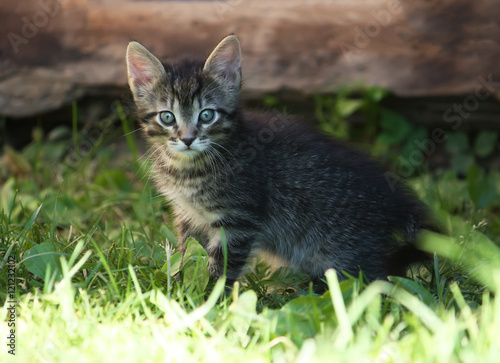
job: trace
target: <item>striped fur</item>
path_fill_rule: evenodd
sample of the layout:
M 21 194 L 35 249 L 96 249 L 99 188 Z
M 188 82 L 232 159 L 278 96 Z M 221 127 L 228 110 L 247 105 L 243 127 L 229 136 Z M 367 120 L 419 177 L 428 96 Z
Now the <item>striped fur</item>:
M 309 274 L 315 279 L 321 278 L 326 269 L 333 268 L 339 273 L 358 274 L 360 267 L 370 279 L 385 278 L 390 273 L 403 273 L 406 265 L 422 255 L 412 248 L 415 235 L 425 223 L 426 215 L 424 206 L 402 189 L 391 190 L 384 177 L 384 170 L 363 155 L 291 118 L 273 114 L 250 114 L 241 112 L 238 101 L 241 80 L 239 43 L 235 36 L 229 36 L 220 43 L 205 63 L 190 62 L 163 65 L 141 45 L 132 41 L 127 51 L 129 80 L 144 133 L 151 144 L 151 157 L 154 163 L 154 178 L 159 191 L 172 202 L 181 249 L 187 237 L 200 238 L 210 257 L 210 267 L 215 278 L 221 275 L 224 262 L 221 241 L 221 226 L 226 233 L 228 248 L 227 278 L 229 284 L 237 279 L 250 254 L 256 251 L 264 251 Z M 163 125 L 158 116 L 165 111 L 172 112 L 177 121 L 171 125 Z M 215 117 L 209 124 L 201 121 L 202 111 L 213 110 Z

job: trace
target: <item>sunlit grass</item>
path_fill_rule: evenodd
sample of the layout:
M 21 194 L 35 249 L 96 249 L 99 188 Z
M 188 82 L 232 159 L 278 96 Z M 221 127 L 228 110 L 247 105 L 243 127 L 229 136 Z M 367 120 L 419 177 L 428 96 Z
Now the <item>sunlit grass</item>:
M 47 362 L 139 362 L 143 361 L 192 362 L 328 362 L 498 362 L 500 358 L 500 301 L 494 297 L 500 287 L 500 252 L 498 247 L 500 227 L 496 213 L 500 203 L 494 202 L 486 209 L 477 209 L 469 196 L 466 182 L 447 172 L 437 175 L 426 174 L 411 180 L 411 185 L 436 214 L 449 235 L 424 234 L 421 242 L 425 248 L 438 254 L 428 266 L 413 269 L 408 278 L 394 278 L 389 282 L 377 281 L 367 286 L 362 279 L 354 277 L 339 283 L 334 273 L 326 274 L 329 291 L 321 296 L 313 294 L 304 277 L 285 271 L 271 272 L 266 265 L 257 264 L 230 296 L 225 296 L 223 282 L 209 280 L 206 251 L 194 240 L 190 240 L 182 268 L 167 206 L 151 188 L 139 163 L 128 152 L 116 157 L 118 146 L 99 139 L 87 155 L 80 154 L 75 163 L 64 163 L 68 143 L 44 140 L 39 134 L 23 152 L 5 150 L 3 155 L 0 194 L 0 296 L 3 316 L 8 316 L 8 261 L 10 256 L 16 259 L 16 357 L 10 355 L 4 339 L 0 353 L 0 361 Z M 7 321 L 1 321 L 0 328 L 2 340 L 10 334 Z M 126 143 L 137 151 L 130 133 Z M 73 134 L 73 143 L 77 145 L 80 136 Z M 498 173 L 490 173 L 498 180 Z

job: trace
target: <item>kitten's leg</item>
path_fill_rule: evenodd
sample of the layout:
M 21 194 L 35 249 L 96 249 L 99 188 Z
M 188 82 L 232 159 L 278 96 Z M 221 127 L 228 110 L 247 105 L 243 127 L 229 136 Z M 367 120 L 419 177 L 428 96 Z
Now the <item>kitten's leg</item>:
M 239 276 L 246 263 L 251 250 L 253 238 L 247 235 L 236 233 L 226 230 L 227 256 L 226 281 L 226 287 L 231 288 Z M 224 272 L 224 250 L 221 237 L 221 232 L 217 231 L 212 238 L 211 238 L 207 247 L 207 252 L 210 258 L 209 265 L 209 269 L 211 274 L 214 278 L 218 278 L 222 276 Z
M 186 248 L 186 243 L 187 239 L 191 237 L 197 240 L 199 240 L 202 245 L 205 246 L 206 237 L 201 234 L 192 227 L 188 221 L 181 218 L 177 218 L 175 223 L 175 227 L 177 231 L 177 240 L 178 242 L 177 251 L 181 253 L 182 257 L 180 267 L 181 274 L 182 271 L 184 256 Z M 179 276 L 176 278 L 178 279 L 181 277 Z
M 325 280 L 325 276 L 323 275 L 321 276 L 314 276 L 310 279 L 313 285 L 313 292 L 319 295 L 323 295 L 328 289 L 328 284 L 324 281 Z
M 196 238 L 195 235 L 194 231 L 188 222 L 182 219 L 178 218 L 177 218 L 175 223 L 175 227 L 177 231 L 177 235 L 178 245 L 177 250 L 184 256 L 185 251 L 186 247 L 185 244 L 186 240 L 190 237 L 192 237 Z

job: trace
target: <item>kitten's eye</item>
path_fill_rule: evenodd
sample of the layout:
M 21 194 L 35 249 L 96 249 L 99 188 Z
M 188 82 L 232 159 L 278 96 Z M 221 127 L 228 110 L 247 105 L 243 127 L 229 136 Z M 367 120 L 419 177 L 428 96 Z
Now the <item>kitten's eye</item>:
M 215 111 L 211 109 L 206 109 L 202 111 L 201 111 L 199 115 L 199 120 L 204 123 L 209 123 L 213 121 L 215 117 Z
M 159 117 L 160 122 L 164 125 L 166 126 L 170 126 L 174 124 L 175 122 L 175 117 L 173 113 L 168 111 L 162 111 L 164 112 L 160 112 Z

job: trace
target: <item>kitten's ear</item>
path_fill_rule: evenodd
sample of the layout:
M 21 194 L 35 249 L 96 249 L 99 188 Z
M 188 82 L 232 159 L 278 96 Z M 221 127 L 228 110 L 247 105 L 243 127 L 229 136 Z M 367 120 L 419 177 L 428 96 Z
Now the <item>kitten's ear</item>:
M 211 75 L 232 88 L 238 89 L 241 84 L 241 53 L 239 41 L 236 36 L 230 35 L 222 40 L 210 55 L 205 63 L 203 70 L 206 73 Z
M 135 97 L 138 95 L 143 94 L 155 81 L 166 77 L 166 73 L 164 68 L 160 61 L 143 46 L 139 42 L 131 41 L 127 48 L 126 56 L 128 75 L 128 83 Z

